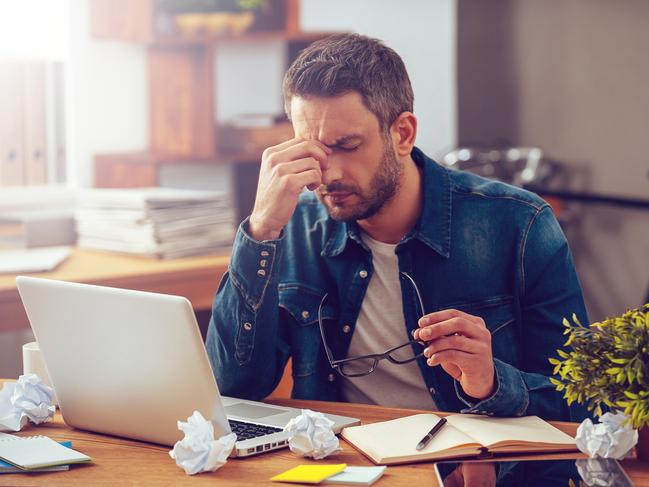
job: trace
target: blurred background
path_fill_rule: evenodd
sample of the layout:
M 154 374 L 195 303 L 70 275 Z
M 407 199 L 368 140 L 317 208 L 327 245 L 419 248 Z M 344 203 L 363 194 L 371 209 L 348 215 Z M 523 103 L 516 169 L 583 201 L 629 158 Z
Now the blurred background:
M 281 82 L 285 69 L 304 46 L 333 32 L 356 32 L 380 38 L 403 57 L 412 81 L 419 124 L 418 146 L 445 166 L 473 171 L 537 191 L 551 204 L 571 244 L 591 319 L 597 321 L 649 300 L 649 2 L 643 0 L 403 0 L 0 0 L 0 314 L 0 377 L 14 377 L 20 372 L 20 346 L 33 338 L 17 305 L 14 275 L 28 271 L 38 257 L 46 259 L 43 269 L 65 269 L 81 250 L 134 254 L 133 259 L 147 259 L 147 269 L 193 260 L 185 254 L 225 255 L 236 224 L 249 213 L 254 199 L 260 154 L 264 148 L 293 136 L 282 111 Z M 130 191 L 98 192 L 96 188 L 116 188 Z M 124 261 L 127 268 L 140 265 L 135 260 Z M 59 251 L 37 256 L 33 250 Z M 210 294 L 220 278 L 215 274 Z

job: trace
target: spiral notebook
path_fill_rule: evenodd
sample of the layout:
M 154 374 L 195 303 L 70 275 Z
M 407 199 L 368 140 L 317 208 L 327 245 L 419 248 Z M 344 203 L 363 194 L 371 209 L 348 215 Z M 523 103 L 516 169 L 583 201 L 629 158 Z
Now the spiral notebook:
M 3 435 L 0 438 L 0 459 L 8 463 L 16 466 L 24 470 L 29 470 L 60 465 L 66 465 L 91 461 L 91 458 L 79 452 L 60 444 L 48 437 L 42 436 L 21 437 L 10 435 Z

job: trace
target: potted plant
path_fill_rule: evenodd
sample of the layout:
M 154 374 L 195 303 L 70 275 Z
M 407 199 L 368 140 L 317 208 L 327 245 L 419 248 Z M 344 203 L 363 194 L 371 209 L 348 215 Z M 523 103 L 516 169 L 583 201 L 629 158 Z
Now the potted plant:
M 639 439 L 637 447 L 638 457 L 644 460 L 649 460 L 649 302 L 638 309 L 630 310 L 619 316 L 593 323 L 588 327 L 581 324 L 573 314 L 573 324 L 566 319 L 562 322 L 567 329 L 563 333 L 569 337 L 564 346 L 570 350 L 556 350 L 560 358 L 550 358 L 550 363 L 555 366 L 553 373 L 559 377 L 550 379 L 558 391 L 562 391 L 569 405 L 574 401 L 587 404 L 587 409 L 599 417 L 608 409 L 624 413 L 633 427 L 639 429 Z
M 172 16 L 173 20 L 180 32 L 186 35 L 191 36 L 205 32 L 209 35 L 230 34 L 238 35 L 247 30 L 253 23 L 255 19 L 255 11 L 268 8 L 268 0 L 159 0 L 159 8 L 167 14 Z

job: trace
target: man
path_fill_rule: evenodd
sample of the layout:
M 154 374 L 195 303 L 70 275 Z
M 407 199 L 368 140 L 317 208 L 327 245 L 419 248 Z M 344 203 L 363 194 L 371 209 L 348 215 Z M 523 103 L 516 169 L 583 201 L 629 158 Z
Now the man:
M 506 415 L 536 414 L 549 419 L 578 419 L 579 409 L 570 409 L 548 380 L 552 370 L 548 359 L 562 343 L 562 318 L 574 313 L 587 322 L 580 288 L 567 244 L 549 206 L 534 194 L 497 182 L 440 167 L 414 146 L 417 129 L 410 81 L 400 56 L 376 40 L 354 34 L 332 36 L 305 49 L 287 72 L 283 87 L 286 111 L 293 125 L 296 137 L 264 151 L 254 209 L 237 231 L 230 266 L 217 291 L 206 346 L 222 394 L 259 400 L 274 391 L 291 356 L 294 398 L 376 403 L 382 405 Z

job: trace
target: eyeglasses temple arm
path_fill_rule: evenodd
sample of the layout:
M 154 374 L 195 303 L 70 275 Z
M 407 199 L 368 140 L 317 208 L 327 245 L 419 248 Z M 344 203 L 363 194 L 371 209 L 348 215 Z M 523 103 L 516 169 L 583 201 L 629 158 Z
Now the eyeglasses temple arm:
M 414 289 L 417 296 L 421 311 L 423 317 L 426 313 L 423 302 L 419 289 L 414 280 L 408 273 L 402 271 L 401 274 L 402 275 L 408 279 L 411 283 Z
M 318 310 L 318 320 L 319 328 L 323 345 L 328 359 L 331 364 L 333 361 L 333 356 L 327 344 L 324 332 L 324 329 L 322 321 L 322 312 L 323 306 L 325 301 L 328 296 L 327 292 L 323 297 L 320 303 Z

